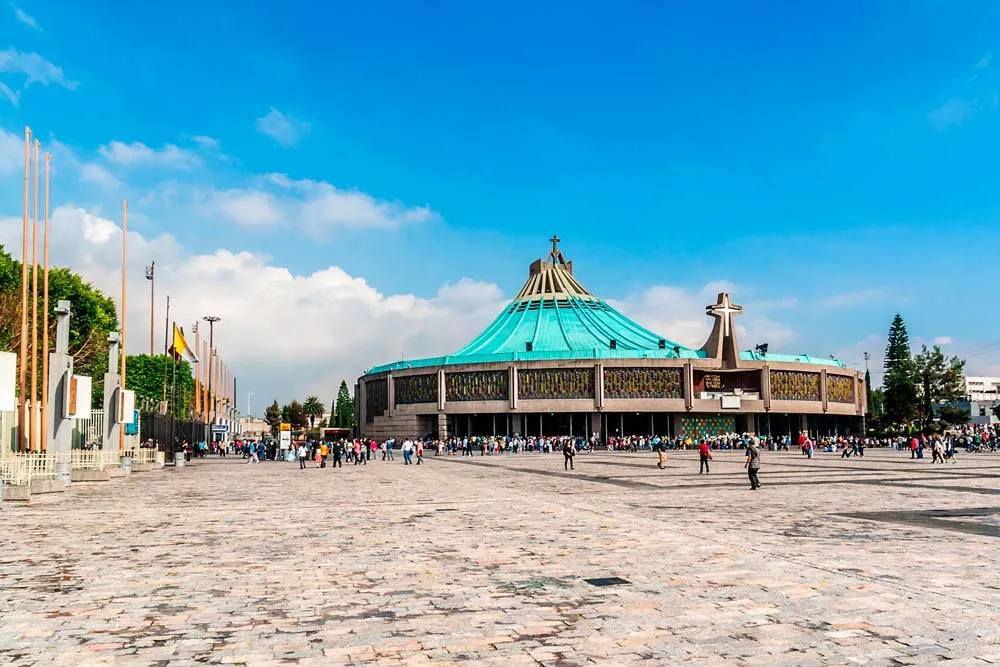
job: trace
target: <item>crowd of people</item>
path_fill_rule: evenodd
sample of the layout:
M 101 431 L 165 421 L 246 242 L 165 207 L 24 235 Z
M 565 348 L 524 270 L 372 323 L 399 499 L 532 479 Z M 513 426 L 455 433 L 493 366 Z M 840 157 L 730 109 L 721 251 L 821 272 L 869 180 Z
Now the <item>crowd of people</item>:
M 332 441 L 300 441 L 285 449 L 280 448 L 276 441 L 238 441 L 228 444 L 183 442 L 182 448 L 192 457 L 225 456 L 232 451 L 253 463 L 264 461 L 298 461 L 300 468 L 352 465 L 364 465 L 381 457 L 382 461 L 396 461 L 396 452 L 401 452 L 404 466 L 423 464 L 425 451 L 430 450 L 434 456 L 491 456 L 530 453 L 563 453 L 565 471 L 573 470 L 575 455 L 604 447 L 596 436 L 495 436 L 455 436 L 439 439 L 389 439 L 383 442 L 361 438 Z M 696 450 L 699 455 L 699 474 L 709 474 L 713 451 L 740 450 L 745 452 L 745 466 L 752 490 L 760 488 L 759 471 L 762 451 L 787 451 L 795 447 L 805 456 L 811 458 L 815 452 L 840 453 L 842 458 L 863 457 L 867 448 L 878 447 L 910 452 L 913 459 L 924 459 L 926 450 L 930 452 L 933 463 L 955 461 L 958 450 L 970 452 L 995 451 L 1000 447 L 1000 425 L 970 425 L 938 434 L 889 437 L 823 436 L 813 439 L 808 434 L 764 436 L 748 433 L 729 433 L 704 436 L 609 436 L 605 448 L 610 451 L 658 453 L 657 466 L 663 469 L 666 452 L 674 450 Z

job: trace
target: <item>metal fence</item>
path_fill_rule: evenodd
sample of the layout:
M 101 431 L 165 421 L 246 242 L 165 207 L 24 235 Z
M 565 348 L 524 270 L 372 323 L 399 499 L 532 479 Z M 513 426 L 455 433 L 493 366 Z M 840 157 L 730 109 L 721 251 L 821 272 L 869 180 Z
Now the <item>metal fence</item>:
M 154 413 L 145 413 L 140 416 L 140 432 L 145 443 L 151 441 L 156 449 L 169 453 L 179 450 L 184 442 L 193 444 L 206 439 L 207 424 L 201 421 L 177 419 L 169 415 Z

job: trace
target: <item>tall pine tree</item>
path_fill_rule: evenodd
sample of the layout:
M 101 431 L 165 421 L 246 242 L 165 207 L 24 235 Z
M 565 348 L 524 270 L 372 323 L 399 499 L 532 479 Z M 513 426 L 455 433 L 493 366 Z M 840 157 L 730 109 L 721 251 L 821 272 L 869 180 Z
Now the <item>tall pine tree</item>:
M 337 427 L 342 428 L 353 428 L 354 424 L 354 402 L 345 380 L 343 379 L 339 388 L 334 411 Z
M 884 395 L 884 409 L 885 419 L 888 425 L 906 426 L 916 417 L 918 403 L 917 380 L 906 327 L 902 317 L 897 312 L 890 327 L 884 364 L 885 374 L 883 379 Z

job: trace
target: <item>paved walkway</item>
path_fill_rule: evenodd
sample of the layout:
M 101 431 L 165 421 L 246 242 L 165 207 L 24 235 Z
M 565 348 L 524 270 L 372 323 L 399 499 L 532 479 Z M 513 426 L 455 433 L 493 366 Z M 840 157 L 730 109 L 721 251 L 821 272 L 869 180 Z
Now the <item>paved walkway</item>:
M 694 453 L 671 453 L 666 471 L 656 470 L 654 455 L 605 453 L 577 456 L 576 471 L 564 474 L 561 454 L 434 459 L 419 467 L 382 463 L 300 471 L 297 464 L 209 461 L 107 483 L 77 484 L 67 493 L 33 497 L 30 505 L 5 504 L 0 512 L 0 665 L 340 665 L 344 664 L 581 665 L 875 665 L 1000 663 L 1000 455 L 964 455 L 957 464 L 935 465 L 883 450 L 857 460 L 822 453 L 810 461 L 795 453 L 764 454 L 760 491 L 750 492 L 738 453 L 717 453 L 711 474 L 699 476 Z M 586 579 L 618 577 L 629 583 L 598 587 Z

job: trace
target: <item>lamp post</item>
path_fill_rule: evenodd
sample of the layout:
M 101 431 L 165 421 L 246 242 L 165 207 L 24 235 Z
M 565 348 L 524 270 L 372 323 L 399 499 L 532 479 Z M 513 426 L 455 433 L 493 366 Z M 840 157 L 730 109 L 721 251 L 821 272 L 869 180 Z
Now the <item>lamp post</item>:
M 210 315 L 203 317 L 204 321 L 208 322 L 210 327 L 209 338 L 209 368 L 211 368 L 211 363 L 214 358 L 215 351 L 214 348 L 214 324 L 222 319 L 217 316 Z M 206 443 L 211 440 L 211 425 L 214 424 L 215 412 L 215 401 L 212 392 L 212 374 L 210 370 L 208 378 L 208 395 L 211 402 L 208 414 L 208 423 L 209 435 L 206 439 Z
M 866 438 L 866 416 L 868 405 L 871 403 L 868 395 L 869 386 L 869 363 L 870 355 L 868 352 L 864 352 L 864 356 L 866 368 L 866 376 L 865 396 L 866 404 L 862 408 L 862 436 Z
M 253 392 L 249 391 L 247 393 L 247 411 L 246 415 L 248 419 L 251 414 L 251 399 L 254 395 Z
M 150 283 L 151 306 L 150 325 L 150 356 L 154 356 L 154 341 L 155 319 L 155 260 L 150 265 L 145 267 L 145 277 Z

